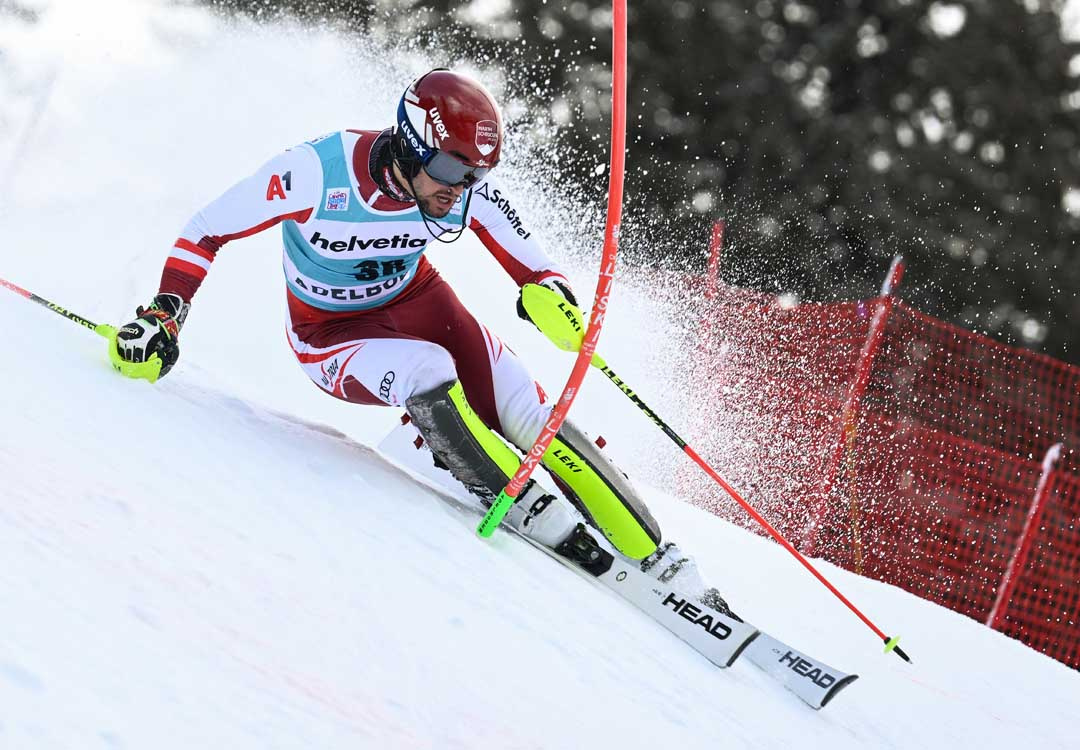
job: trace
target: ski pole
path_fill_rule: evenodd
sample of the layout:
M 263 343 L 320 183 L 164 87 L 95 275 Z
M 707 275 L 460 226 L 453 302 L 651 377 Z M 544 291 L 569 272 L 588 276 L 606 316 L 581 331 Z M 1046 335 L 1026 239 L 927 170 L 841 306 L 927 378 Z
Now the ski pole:
M 97 324 L 31 292 L 0 277 L 0 286 L 5 287 L 31 301 L 39 304 L 68 319 L 93 331 L 104 338 L 109 338 L 115 335 L 116 331 L 115 327 L 107 324 Z
M 594 354 L 590 364 L 603 372 L 635 405 L 716 482 L 763 528 L 790 553 L 884 642 L 885 652 L 894 651 L 901 658 L 910 663 L 912 659 L 898 646 L 899 636 L 889 637 L 851 602 L 821 573 L 776 529 L 759 513 L 631 389 L 607 364 L 599 354 Z M 581 334 L 580 312 L 555 291 L 539 285 L 528 284 L 522 290 L 523 305 L 538 328 L 558 347 L 567 351 L 575 351 L 580 348 Z
M 118 352 L 116 344 L 117 327 L 107 324 L 97 324 L 0 277 L 0 285 L 31 301 L 43 306 L 71 321 L 91 330 L 108 341 L 108 355 L 113 368 L 128 378 L 143 379 L 153 383 L 158 379 L 162 362 L 156 353 L 143 362 L 133 362 L 123 359 Z

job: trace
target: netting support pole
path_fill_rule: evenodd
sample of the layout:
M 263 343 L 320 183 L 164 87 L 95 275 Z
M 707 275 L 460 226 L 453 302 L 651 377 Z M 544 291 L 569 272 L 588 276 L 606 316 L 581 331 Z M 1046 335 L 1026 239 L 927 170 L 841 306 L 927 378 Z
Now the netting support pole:
M 723 253 L 725 226 L 724 220 L 717 220 L 712 227 L 703 294 L 703 316 L 698 327 L 698 361 L 708 361 L 713 350 L 713 333 L 715 314 L 713 303 L 719 293 L 719 273 L 720 259 Z M 710 362 L 709 370 L 714 363 Z
M 856 365 L 856 373 L 841 412 L 841 431 L 823 477 L 821 488 L 816 495 L 808 524 L 804 533 L 802 550 L 805 555 L 810 556 L 814 554 L 828 499 L 832 492 L 843 455 L 854 450 L 858 410 L 869 381 L 873 363 L 880 346 L 893 303 L 893 295 L 902 278 L 905 266 L 903 257 L 897 254 L 893 259 L 876 302 L 874 314 Z
M 1049 485 L 1049 479 L 1055 465 L 1060 458 L 1064 447 L 1062 443 L 1057 443 L 1047 451 L 1042 464 L 1042 471 L 1023 530 L 1017 542 L 1016 548 L 1000 584 L 995 601 L 986 621 L 986 625 L 994 630 L 999 629 L 1015 588 L 1030 552 L 1035 534 L 1039 529 Z
M 704 297 L 707 302 L 711 302 L 718 293 L 720 259 L 722 255 L 726 225 L 724 220 L 717 220 L 714 224 L 711 233 L 709 255 L 706 276 L 706 285 L 704 293 Z

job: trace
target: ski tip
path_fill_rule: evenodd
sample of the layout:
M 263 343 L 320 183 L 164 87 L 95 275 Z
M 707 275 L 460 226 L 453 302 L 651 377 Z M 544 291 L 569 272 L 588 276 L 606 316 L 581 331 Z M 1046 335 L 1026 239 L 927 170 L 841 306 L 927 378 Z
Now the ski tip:
M 823 708 L 843 689 L 858 679 L 859 675 L 855 674 L 851 674 L 837 681 L 825 695 L 822 700 L 819 709 Z

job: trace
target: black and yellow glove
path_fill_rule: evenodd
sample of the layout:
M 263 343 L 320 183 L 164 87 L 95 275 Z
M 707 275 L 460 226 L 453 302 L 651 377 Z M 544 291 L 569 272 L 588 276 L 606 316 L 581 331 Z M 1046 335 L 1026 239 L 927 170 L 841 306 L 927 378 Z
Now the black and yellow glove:
M 175 293 L 157 294 L 148 307 L 138 307 L 135 320 L 116 330 L 115 338 L 110 341 L 110 359 L 117 370 L 126 376 L 154 381 L 168 373 L 179 357 L 178 337 L 190 305 Z

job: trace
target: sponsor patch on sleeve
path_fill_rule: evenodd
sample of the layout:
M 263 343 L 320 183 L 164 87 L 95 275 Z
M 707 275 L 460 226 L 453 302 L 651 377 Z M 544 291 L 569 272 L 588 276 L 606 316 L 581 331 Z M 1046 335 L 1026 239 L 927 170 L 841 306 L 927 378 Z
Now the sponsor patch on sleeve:
M 349 196 L 349 190 L 346 188 L 332 188 L 327 190 L 326 196 L 325 207 L 325 211 L 344 211 L 348 210 Z

